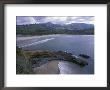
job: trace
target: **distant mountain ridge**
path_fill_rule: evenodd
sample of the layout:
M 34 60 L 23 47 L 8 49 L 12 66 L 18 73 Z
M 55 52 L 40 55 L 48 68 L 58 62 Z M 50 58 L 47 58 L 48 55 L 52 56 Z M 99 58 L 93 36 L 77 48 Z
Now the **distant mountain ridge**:
M 43 23 L 35 24 L 21 25 L 16 25 L 17 33 L 18 34 L 28 33 L 29 35 L 29 31 L 31 35 L 34 31 L 36 34 L 42 32 L 42 34 L 45 33 L 49 32 L 47 33 L 59 34 L 57 33 L 61 34 L 63 33 L 63 34 L 72 32 L 74 34 L 73 32 L 76 32 L 79 31 L 77 32 L 82 31 L 90 32 L 88 31 L 93 32 L 94 32 L 94 25 L 93 24 L 79 23 L 64 24 L 60 25 L 62 24 L 54 24 L 49 22 L 47 23 Z

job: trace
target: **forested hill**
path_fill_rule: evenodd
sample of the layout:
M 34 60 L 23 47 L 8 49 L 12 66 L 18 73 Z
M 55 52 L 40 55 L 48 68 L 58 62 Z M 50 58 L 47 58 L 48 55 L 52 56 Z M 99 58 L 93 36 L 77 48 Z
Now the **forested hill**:
M 17 34 L 24 35 L 40 35 L 55 34 L 67 34 L 82 35 L 93 35 L 94 33 L 94 25 L 92 24 L 78 23 L 74 23 L 62 25 L 58 24 L 53 24 L 49 22 L 50 23 L 44 23 L 36 24 L 22 25 L 16 25 L 16 34 L 19 35 Z

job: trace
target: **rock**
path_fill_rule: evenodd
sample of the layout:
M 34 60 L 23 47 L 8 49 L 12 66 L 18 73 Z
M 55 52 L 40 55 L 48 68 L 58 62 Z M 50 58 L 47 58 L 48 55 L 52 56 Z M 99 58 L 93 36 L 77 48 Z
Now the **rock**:
M 33 64 L 36 64 L 36 60 L 31 60 L 32 65 Z
M 82 66 L 88 65 L 88 62 L 84 59 L 80 58 L 77 58 L 77 63 Z
M 37 64 L 33 64 L 32 67 L 33 68 L 35 68 L 39 66 Z
M 37 66 L 35 67 L 39 66 L 38 67 L 51 61 L 55 61 L 53 60 L 60 61 L 58 60 L 62 61 L 60 60 L 65 61 L 72 62 L 81 66 L 89 65 L 88 64 L 88 62 L 84 59 L 90 58 L 90 56 L 82 54 L 78 55 L 80 56 L 81 56 L 81 57 L 75 56 L 77 55 L 72 55 L 72 53 L 70 53 L 62 51 L 55 51 L 57 52 L 53 51 L 32 51 L 28 52 L 30 51 L 25 51 L 26 53 L 25 52 L 26 56 L 29 56 L 29 58 L 31 61 L 32 67 L 33 67 Z M 82 56 L 84 58 L 81 58 Z
M 75 55 L 71 55 L 73 56 L 73 61 L 72 62 L 77 64 L 81 66 L 89 65 L 88 64 L 88 62 L 83 58 L 81 58 Z
M 79 56 L 80 56 L 87 59 L 91 57 L 90 56 L 83 54 L 79 54 Z

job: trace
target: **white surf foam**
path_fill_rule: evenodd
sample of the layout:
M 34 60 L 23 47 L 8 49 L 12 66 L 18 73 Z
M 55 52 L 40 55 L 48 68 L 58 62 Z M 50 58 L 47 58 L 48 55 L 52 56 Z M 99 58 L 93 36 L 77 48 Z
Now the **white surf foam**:
M 75 64 L 65 61 L 60 61 L 58 65 L 60 72 L 60 74 L 78 74 L 82 73 L 82 70 L 82 69 L 84 69 L 79 66 Z
M 46 39 L 39 41 L 26 45 L 22 46 L 19 47 L 23 48 L 21 47 L 26 47 L 39 44 L 44 43 L 51 40 L 56 39 L 54 38 L 49 38 L 51 39 Z

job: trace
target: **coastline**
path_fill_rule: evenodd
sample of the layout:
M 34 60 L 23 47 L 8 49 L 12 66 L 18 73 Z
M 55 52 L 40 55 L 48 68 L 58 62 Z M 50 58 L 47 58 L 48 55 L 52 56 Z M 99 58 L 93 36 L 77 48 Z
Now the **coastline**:
M 58 36 L 63 35 L 67 35 L 68 37 L 68 34 L 51 34 L 49 35 L 31 35 L 33 36 L 29 35 L 23 35 L 21 36 L 17 35 L 16 38 L 17 41 L 25 40 L 36 39 L 46 37 Z M 95 36 L 93 35 L 82 35 L 85 36 Z M 73 34 L 69 35 L 70 36 Z M 77 35 L 76 34 L 76 36 L 77 36 Z
M 55 61 L 51 61 L 47 63 L 42 65 L 39 67 L 33 68 L 33 70 L 35 74 L 60 74 L 60 71 L 58 65 L 59 61 L 57 61 L 53 60 Z
M 26 74 L 24 73 L 28 72 L 26 73 L 30 73 L 32 72 L 34 74 L 61 74 L 65 73 L 65 72 L 69 74 L 70 73 L 74 73 L 77 71 L 73 71 L 72 67 L 73 68 L 77 66 L 77 68 L 80 68 L 76 70 L 80 71 L 79 70 L 87 65 L 88 65 L 88 61 L 86 59 L 79 57 L 75 55 L 72 55 L 71 53 L 60 51 L 55 52 L 49 51 L 28 51 L 20 50 L 20 48 L 17 48 L 17 70 L 19 74 L 22 73 Z M 67 62 L 69 63 L 64 63 Z M 21 58 L 23 59 L 20 59 Z
M 61 34 L 52 34 L 50 35 L 39 35 L 27 36 L 29 35 L 25 36 L 24 35 L 22 36 L 18 36 L 17 35 L 16 40 L 20 41 L 18 40 L 26 40 L 33 39 L 37 38 L 35 39 L 45 37 L 51 36 L 49 37 L 56 35 L 54 36 L 59 36 Z

